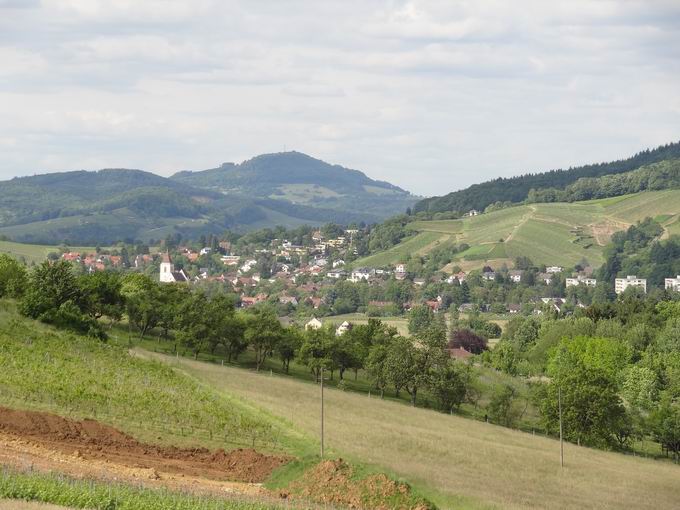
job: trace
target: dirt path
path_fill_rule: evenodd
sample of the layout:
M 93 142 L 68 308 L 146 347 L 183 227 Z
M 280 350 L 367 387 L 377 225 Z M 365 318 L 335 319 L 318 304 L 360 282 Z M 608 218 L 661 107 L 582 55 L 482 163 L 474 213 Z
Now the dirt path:
M 57 471 L 78 478 L 92 478 L 140 483 L 153 487 L 164 487 L 177 490 L 225 495 L 232 494 L 266 497 L 269 493 L 259 485 L 273 470 L 287 462 L 287 458 L 263 455 L 253 450 L 213 451 L 201 448 L 190 449 L 143 444 L 115 429 L 92 420 L 75 421 L 47 413 L 13 410 L 0 407 L 0 464 L 22 469 L 31 468 L 43 471 Z
M 537 208 L 533 205 L 529 205 L 530 212 L 529 210 L 515 226 L 512 231 L 504 241 L 506 243 L 512 241 L 516 233 L 523 225 L 527 223 L 528 220 L 532 218 L 535 213 L 537 212 Z

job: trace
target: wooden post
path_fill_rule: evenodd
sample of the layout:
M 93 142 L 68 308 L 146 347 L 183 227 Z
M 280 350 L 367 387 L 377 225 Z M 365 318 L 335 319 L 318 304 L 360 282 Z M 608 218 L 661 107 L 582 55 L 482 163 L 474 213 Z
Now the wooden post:
M 564 467 L 563 442 L 563 424 L 562 417 L 561 394 L 561 386 L 558 386 L 558 401 L 559 423 L 560 449 L 560 467 L 562 468 Z
M 321 366 L 320 386 L 321 408 L 321 427 L 320 431 L 321 433 L 320 452 L 321 460 L 324 456 L 324 370 Z

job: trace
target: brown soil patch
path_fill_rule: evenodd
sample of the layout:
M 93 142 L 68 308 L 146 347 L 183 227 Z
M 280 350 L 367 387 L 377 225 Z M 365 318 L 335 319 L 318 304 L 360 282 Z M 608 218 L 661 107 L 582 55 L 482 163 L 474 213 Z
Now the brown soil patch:
M 355 478 L 352 467 L 341 459 L 321 462 L 315 467 L 307 471 L 302 478 L 292 483 L 288 489 L 281 491 L 280 496 L 284 498 L 301 498 L 325 504 L 335 505 L 363 510 L 430 510 L 436 508 L 432 504 L 413 495 L 410 488 L 407 484 L 395 481 L 383 474 L 373 474 L 360 479 Z
M 238 449 L 227 452 L 221 449 L 213 451 L 203 448 L 183 448 L 145 444 L 114 428 L 93 420 L 76 421 L 47 413 L 16 410 L 0 407 L 0 431 L 4 436 L 11 435 L 57 452 L 68 454 L 79 459 L 102 460 L 137 469 L 148 470 L 151 474 L 159 472 L 217 480 L 225 480 L 252 483 L 262 482 L 277 468 L 289 461 L 287 457 L 265 455 L 251 449 Z
M 616 232 L 626 230 L 631 224 L 607 218 L 607 219 L 600 223 L 588 225 L 596 242 L 600 246 L 604 246 L 609 243 L 612 235 Z

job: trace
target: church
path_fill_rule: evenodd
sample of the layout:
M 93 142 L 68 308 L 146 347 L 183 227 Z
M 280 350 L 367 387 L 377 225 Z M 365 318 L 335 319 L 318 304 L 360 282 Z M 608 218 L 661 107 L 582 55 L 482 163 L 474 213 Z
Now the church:
M 183 282 L 189 282 L 189 277 L 184 273 L 183 268 L 176 272 L 168 251 L 163 254 L 160 266 L 160 282 L 166 283 Z

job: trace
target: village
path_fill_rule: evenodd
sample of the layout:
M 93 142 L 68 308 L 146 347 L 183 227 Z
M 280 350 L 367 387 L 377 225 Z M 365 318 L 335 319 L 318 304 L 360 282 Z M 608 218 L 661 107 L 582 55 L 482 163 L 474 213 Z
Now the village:
M 100 250 L 94 253 L 64 252 L 61 258 L 74 264 L 84 272 L 110 270 L 142 272 L 164 283 L 186 283 L 236 295 L 239 308 L 248 308 L 266 303 L 276 308 L 278 314 L 304 320 L 358 313 L 368 317 L 402 317 L 417 306 L 427 306 L 432 312 L 481 313 L 498 316 L 555 314 L 565 316 L 591 304 L 598 294 L 618 295 L 631 288 L 647 293 L 647 280 L 632 275 L 616 279 L 613 288 L 599 285 L 592 268 L 584 263 L 569 270 L 560 266 L 536 266 L 525 260 L 518 260 L 515 269 L 484 267 L 466 272 L 455 266 L 452 274 L 425 269 L 426 265 L 409 260 L 386 267 L 366 267 L 357 264 L 357 241 L 367 234 L 360 229 L 331 226 L 327 230 L 333 235 L 314 229 L 296 243 L 284 238 L 247 243 L 210 236 L 195 243 L 181 243 L 153 248 L 134 246 Z M 680 276 L 665 279 L 665 291 L 680 292 Z

